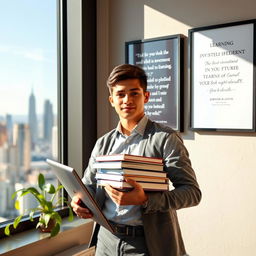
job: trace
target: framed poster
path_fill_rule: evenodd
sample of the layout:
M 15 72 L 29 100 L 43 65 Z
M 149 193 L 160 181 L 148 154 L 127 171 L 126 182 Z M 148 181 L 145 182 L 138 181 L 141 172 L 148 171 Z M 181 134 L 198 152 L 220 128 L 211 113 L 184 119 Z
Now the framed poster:
M 190 126 L 192 130 L 234 131 L 251 132 L 255 132 L 255 44 L 255 20 L 244 21 L 206 27 L 196 28 L 189 30 L 190 64 L 190 98 L 191 102 L 190 117 Z
M 159 123 L 162 123 L 169 126 L 178 131 L 183 131 L 183 48 L 183 35 L 173 35 L 173 36 L 151 39 L 126 42 L 125 44 L 126 54 L 126 63 L 140 66 L 146 71 L 148 78 L 148 90 L 150 93 L 150 97 L 149 101 L 145 106 L 145 112 L 149 117 L 151 119 Z

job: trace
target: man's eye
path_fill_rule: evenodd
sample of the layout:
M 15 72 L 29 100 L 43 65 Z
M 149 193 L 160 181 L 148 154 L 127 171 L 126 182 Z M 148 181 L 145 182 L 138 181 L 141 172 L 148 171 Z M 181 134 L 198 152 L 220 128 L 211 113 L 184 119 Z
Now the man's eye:
M 116 95 L 118 96 L 116 97 L 124 97 L 126 95 L 122 93 L 120 93 Z
M 140 93 L 136 92 L 133 92 L 132 91 L 131 96 L 136 96 Z

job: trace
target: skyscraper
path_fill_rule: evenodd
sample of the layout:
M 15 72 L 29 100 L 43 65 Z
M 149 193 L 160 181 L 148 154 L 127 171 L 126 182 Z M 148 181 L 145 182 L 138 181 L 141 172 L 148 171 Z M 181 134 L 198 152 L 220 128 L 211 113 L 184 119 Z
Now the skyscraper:
M 14 145 L 17 146 L 18 152 L 18 164 L 22 169 L 26 171 L 30 169 L 31 155 L 31 143 L 30 138 L 31 140 L 30 130 L 27 124 L 15 124 L 13 129 L 14 129 L 13 133 L 13 137 Z
M 34 149 L 37 141 L 38 135 L 38 127 L 36 111 L 36 100 L 32 90 L 31 94 L 29 98 L 29 108 L 28 123 L 30 128 L 31 140 L 31 149 Z
M 51 102 L 49 100 L 45 100 L 44 107 L 44 123 L 43 125 L 44 129 L 43 136 L 46 141 L 51 142 L 52 138 L 52 134 L 53 120 L 53 110 Z
M 12 145 L 13 143 L 13 126 L 12 115 L 8 114 L 6 116 L 6 125 L 7 129 L 8 141 L 8 145 Z
M 5 124 L 0 123 L 0 147 L 4 145 L 7 141 L 7 129 Z
M 7 192 L 8 184 L 4 179 L 3 181 L 0 177 L 0 215 L 3 216 L 5 215 L 5 213 L 7 206 L 8 199 L 7 196 Z

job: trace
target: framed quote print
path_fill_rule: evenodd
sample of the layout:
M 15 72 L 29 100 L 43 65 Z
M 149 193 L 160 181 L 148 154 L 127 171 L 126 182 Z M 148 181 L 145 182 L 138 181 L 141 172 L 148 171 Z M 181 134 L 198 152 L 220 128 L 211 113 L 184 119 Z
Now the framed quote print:
M 150 93 L 150 97 L 149 101 L 145 106 L 145 113 L 154 121 L 165 124 L 178 131 L 183 131 L 183 46 L 183 35 L 174 35 L 165 37 L 152 39 L 132 41 L 125 43 L 126 57 L 126 63 L 140 66 L 144 69 L 148 77 L 148 90 Z
M 190 126 L 192 130 L 234 131 L 251 132 L 255 132 L 255 44 L 255 20 L 244 21 L 212 26 L 191 29 L 189 30 L 190 74 L 190 98 L 191 102 L 190 117 Z

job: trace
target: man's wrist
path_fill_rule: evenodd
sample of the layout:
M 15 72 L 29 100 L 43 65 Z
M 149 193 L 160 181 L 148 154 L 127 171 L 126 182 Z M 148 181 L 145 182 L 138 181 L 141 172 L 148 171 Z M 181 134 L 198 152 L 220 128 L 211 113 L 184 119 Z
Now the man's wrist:
M 146 208 L 148 205 L 148 196 L 146 196 L 146 198 L 144 202 L 142 204 L 142 208 Z

